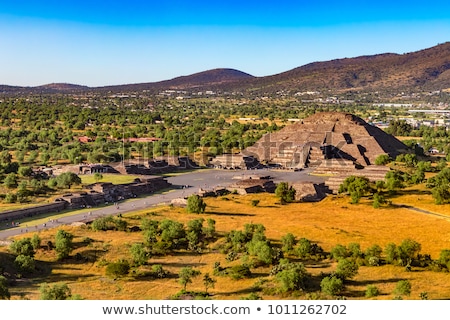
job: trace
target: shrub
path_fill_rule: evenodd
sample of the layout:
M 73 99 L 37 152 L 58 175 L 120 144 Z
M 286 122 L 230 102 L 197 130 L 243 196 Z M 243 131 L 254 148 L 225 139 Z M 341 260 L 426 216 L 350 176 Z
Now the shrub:
M 50 287 L 47 283 L 42 283 L 39 289 L 40 293 L 40 299 L 43 300 L 66 300 L 70 298 L 71 296 L 71 291 L 69 287 L 64 283 L 58 284 L 54 284 L 54 285 Z
M 260 202 L 261 201 L 256 199 L 251 201 L 251 205 L 257 207 Z
M 34 271 L 35 269 L 35 261 L 33 257 L 32 256 L 22 255 L 18 255 L 15 260 L 14 263 L 18 269 L 22 272 L 30 273 Z
M 379 295 L 380 293 L 378 288 L 374 285 L 368 285 L 365 292 L 365 297 L 368 298 L 375 297 Z
M 306 270 L 306 269 L 302 263 L 288 263 L 281 266 L 282 270 L 276 274 L 276 279 L 281 285 L 281 290 L 284 292 L 299 290 L 305 288 L 306 281 L 309 277 L 309 275 Z
M 339 260 L 337 267 L 337 269 L 335 273 L 337 277 L 343 280 L 352 278 L 357 275 L 359 268 L 355 261 L 352 260 L 348 258 L 347 259 L 343 259 Z
M 189 213 L 197 213 L 197 214 L 205 212 L 206 204 L 200 196 L 194 194 L 194 195 L 189 196 L 187 200 L 187 204 L 186 211 Z
M 409 296 L 411 293 L 411 285 L 409 281 L 407 280 L 402 280 L 397 283 L 394 293 L 397 295 L 405 295 Z
M 115 278 L 124 276 L 128 274 L 130 269 L 129 261 L 122 259 L 119 260 L 108 264 L 106 268 L 106 274 Z
M 385 154 L 380 154 L 375 160 L 375 164 L 378 165 L 385 165 L 392 161 L 392 160 L 389 155 Z
M 344 287 L 342 279 L 333 276 L 330 276 L 323 278 L 320 285 L 321 287 L 321 291 L 329 295 L 334 296 L 338 295 L 343 291 Z

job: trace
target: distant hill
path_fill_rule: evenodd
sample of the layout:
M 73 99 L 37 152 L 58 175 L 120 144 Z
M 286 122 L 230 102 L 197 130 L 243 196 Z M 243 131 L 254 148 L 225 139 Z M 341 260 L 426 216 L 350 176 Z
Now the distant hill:
M 147 90 L 151 91 L 160 90 L 191 90 L 197 88 L 200 90 L 216 89 L 224 87 L 228 84 L 235 83 L 245 80 L 254 79 L 255 77 L 247 73 L 235 69 L 219 68 L 193 74 L 191 75 L 177 77 L 173 79 L 158 82 L 122 85 L 116 86 L 108 86 L 96 89 L 111 91 L 138 91 Z
M 450 42 L 427 49 L 404 54 L 389 53 L 351 58 L 338 59 L 329 61 L 311 63 L 276 75 L 255 79 L 251 84 L 253 89 L 260 89 L 265 91 L 294 90 L 321 90 L 328 89 L 336 91 L 349 89 L 366 90 L 418 89 L 437 90 L 450 88 Z
M 330 90 L 336 92 L 350 90 L 362 90 L 366 91 L 385 90 L 440 90 L 450 88 L 450 41 L 427 49 L 403 54 L 389 53 L 331 60 L 332 61 L 315 62 L 284 72 L 274 75 L 262 77 L 255 77 L 239 70 L 222 68 L 205 71 L 164 81 L 89 88 L 89 87 L 67 84 L 52 84 L 36 87 L 24 87 L 0 86 L 0 93 L 18 93 L 22 92 L 53 93 L 57 92 L 62 93 L 90 91 L 107 92 L 132 92 L 147 91 L 156 93 L 162 90 L 170 90 L 203 91 L 207 90 L 220 91 L 234 91 L 260 93 L 271 93 L 283 90 L 289 92 Z

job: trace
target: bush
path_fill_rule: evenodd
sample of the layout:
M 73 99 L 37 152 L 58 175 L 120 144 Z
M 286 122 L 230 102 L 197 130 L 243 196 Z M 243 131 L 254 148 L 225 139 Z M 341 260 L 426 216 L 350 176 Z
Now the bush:
M 18 255 L 15 260 L 14 263 L 19 270 L 20 272 L 31 273 L 35 270 L 35 261 L 33 257 L 31 256 L 22 255 Z
M 197 214 L 205 212 L 206 204 L 200 196 L 194 194 L 194 195 L 189 196 L 187 200 L 187 204 L 186 211 L 189 213 L 197 213 Z
M 385 165 L 392 161 L 392 160 L 389 155 L 385 154 L 380 154 L 375 160 L 375 164 L 378 165 Z
M 281 266 L 281 271 L 276 274 L 276 279 L 281 285 L 281 290 L 284 292 L 300 290 L 305 288 L 306 281 L 309 277 L 309 275 L 306 270 L 306 269 L 302 263 L 288 263 Z
M 338 278 L 333 276 L 329 276 L 322 279 L 320 286 L 321 286 L 321 291 L 329 295 L 334 296 L 338 295 L 343 291 L 344 287 L 343 282 L 342 280 Z
M 119 260 L 108 264 L 106 268 L 106 274 L 115 278 L 124 276 L 128 274 L 130 269 L 129 261 L 122 259 Z
M 40 293 L 40 299 L 43 300 L 66 300 L 70 298 L 71 296 L 71 291 L 67 284 L 63 283 L 59 284 L 55 284 L 51 287 L 46 283 L 42 283 L 39 289 Z
M 339 260 L 337 267 L 337 269 L 335 273 L 337 277 L 343 280 L 352 278 L 357 275 L 359 268 L 355 261 L 352 260 L 348 258 L 347 259 L 343 259 Z
M 380 293 L 378 288 L 374 285 L 368 285 L 365 292 L 365 297 L 368 298 L 375 297 L 379 295 Z
M 257 200 L 252 200 L 251 203 L 251 205 L 256 207 L 256 205 L 257 207 L 260 202 L 260 200 L 255 199 Z
M 402 280 L 397 283 L 394 293 L 397 295 L 405 295 L 409 296 L 411 293 L 411 285 L 409 281 L 407 280 Z

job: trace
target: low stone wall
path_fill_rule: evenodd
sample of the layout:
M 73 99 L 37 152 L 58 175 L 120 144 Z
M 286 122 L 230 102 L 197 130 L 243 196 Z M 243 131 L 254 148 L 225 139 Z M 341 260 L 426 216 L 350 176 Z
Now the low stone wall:
M 60 201 L 52 203 L 28 208 L 12 210 L 7 211 L 0 213 L 0 222 L 7 221 L 12 221 L 23 218 L 27 217 L 31 217 L 37 215 L 47 213 L 52 213 L 62 211 L 68 207 L 68 203 L 64 201 Z

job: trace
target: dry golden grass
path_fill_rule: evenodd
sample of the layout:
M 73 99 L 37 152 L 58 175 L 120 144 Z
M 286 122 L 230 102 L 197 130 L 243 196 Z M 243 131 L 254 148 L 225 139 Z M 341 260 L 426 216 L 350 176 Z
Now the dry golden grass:
M 206 198 L 207 212 L 201 215 L 185 213 L 184 209 L 164 207 L 127 214 L 126 218 L 130 225 L 140 223 L 137 217 L 150 213 L 150 219 L 173 219 L 184 223 L 197 218 L 213 218 L 216 222 L 216 231 L 222 235 L 234 229 L 242 230 L 247 223 L 259 223 L 265 225 L 267 237 L 276 243 L 288 232 L 293 233 L 297 238 L 304 237 L 316 242 L 328 251 L 337 244 L 359 243 L 363 250 L 376 243 L 382 247 L 391 242 L 398 244 L 408 237 L 422 244 L 422 253 L 429 253 L 435 260 L 442 249 L 450 249 L 450 221 L 405 209 L 374 209 L 366 199 L 357 205 L 351 205 L 348 198 L 337 196 L 329 197 L 318 203 L 298 203 L 281 206 L 273 194 L 258 194 L 245 196 L 231 195 L 215 198 Z M 99 261 L 115 261 L 120 258 L 130 258 L 129 247 L 132 243 L 144 241 L 141 233 L 123 232 L 94 232 L 85 227 L 66 227 L 67 231 L 75 235 L 76 250 L 72 254 L 86 254 L 88 250 L 98 249 L 102 254 L 98 254 L 96 262 L 82 263 L 73 259 L 58 264 L 53 251 L 40 251 L 35 258 L 51 265 L 51 272 L 43 278 L 21 283 L 11 289 L 14 299 L 18 299 L 21 291 L 30 299 L 39 299 L 38 282 L 66 282 L 74 293 L 90 300 L 112 299 L 116 300 L 133 299 L 166 299 L 182 290 L 176 276 L 181 268 L 188 265 L 212 276 L 214 263 L 219 262 L 224 266 L 230 265 L 218 250 L 211 250 L 203 254 L 177 253 L 163 257 L 151 257 L 149 265 L 160 264 L 173 275 L 168 279 L 156 280 L 145 275 L 150 271 L 150 266 L 139 267 L 137 274 L 122 279 L 114 280 L 105 275 L 105 268 Z M 450 274 L 416 270 L 407 273 L 404 268 L 389 265 L 380 267 L 361 267 L 359 273 L 348 286 L 346 294 L 353 299 L 362 299 L 367 284 L 375 284 L 383 294 L 376 299 L 392 299 L 396 282 L 403 279 L 411 280 L 413 289 L 410 299 L 418 299 L 420 292 L 427 292 L 431 299 L 450 298 Z M 261 278 L 268 278 L 269 268 L 252 269 L 253 277 L 237 281 L 224 277 L 217 277 L 215 288 L 209 290 L 214 300 L 238 299 L 249 294 L 253 285 Z M 335 264 L 326 261 L 314 268 L 308 264 L 308 269 L 313 275 L 334 270 Z M 204 291 L 201 275 L 188 286 L 188 290 Z M 43 245 L 49 240 L 54 241 L 55 230 L 47 230 L 40 233 Z M 89 246 L 82 245 L 82 239 L 88 237 L 95 241 Z M 262 295 L 263 299 L 283 299 L 283 297 Z M 257 207 L 250 206 L 253 199 L 261 200 Z M 212 243 L 212 249 L 218 246 Z

